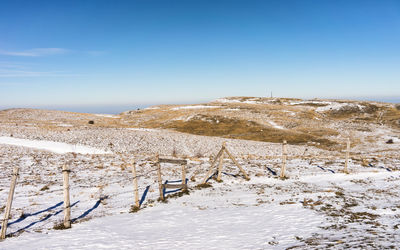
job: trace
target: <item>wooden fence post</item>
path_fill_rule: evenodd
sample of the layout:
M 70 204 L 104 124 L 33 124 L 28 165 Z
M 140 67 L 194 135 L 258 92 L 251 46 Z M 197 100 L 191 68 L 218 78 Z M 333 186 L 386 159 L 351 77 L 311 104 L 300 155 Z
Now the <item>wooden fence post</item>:
M 346 155 L 345 164 L 344 173 L 348 174 L 349 173 L 348 168 L 349 155 L 350 147 L 350 138 L 347 138 L 347 144 Z
M 187 190 L 186 181 L 186 169 L 185 164 L 182 164 L 182 185 L 184 185 L 182 189 L 183 191 Z
M 226 147 L 224 147 L 225 151 L 225 152 L 228 156 L 234 163 L 237 166 L 244 176 L 246 180 L 250 180 L 250 178 L 244 170 L 233 156 Z
M 160 163 L 159 156 L 157 153 L 156 160 L 157 170 L 159 186 L 160 199 L 163 201 L 164 201 L 164 198 L 163 187 L 161 173 L 161 168 Z
M 2 226 L 1 231 L 0 240 L 4 240 L 6 236 L 6 232 L 8 224 L 8 220 L 10 215 L 12 203 L 14 195 L 15 188 L 17 177 L 18 177 L 19 169 L 18 167 L 14 167 L 12 177 L 10 189 L 6 206 L 6 209 L 3 222 L 2 221 Z
M 282 146 L 282 164 L 281 169 L 280 178 L 284 178 L 286 177 L 285 173 L 286 169 L 287 151 L 287 142 L 288 141 L 284 140 Z
M 71 212 L 70 201 L 70 197 L 69 188 L 70 190 L 69 183 L 69 175 L 70 171 L 67 165 L 63 165 L 63 170 L 62 168 L 63 176 L 63 180 L 64 200 L 64 227 L 67 228 L 71 228 Z
M 202 184 L 205 184 L 210 176 L 213 170 L 214 165 L 215 165 L 219 158 L 219 164 L 217 170 L 217 181 L 220 181 L 221 179 L 222 168 L 224 157 L 224 153 L 226 153 L 229 158 L 233 161 L 236 166 L 237 166 L 244 176 L 246 180 L 250 180 L 249 176 L 247 174 L 244 170 L 239 164 L 229 151 L 226 146 L 226 142 L 224 142 L 221 149 L 213 161 L 211 165 L 209 170 L 203 180 Z
M 135 201 L 135 205 L 138 209 L 140 206 L 139 201 L 138 184 L 136 169 L 136 166 L 134 161 L 133 160 L 132 167 L 133 179 L 134 193 Z
M 224 148 L 220 148 L 222 149 L 220 150 L 215 158 L 212 163 L 209 170 L 204 178 L 202 182 L 202 184 L 205 184 L 207 181 L 213 170 L 213 168 L 217 161 L 219 157 L 220 157 L 224 150 Z
M 218 168 L 218 170 L 217 181 L 221 181 L 222 168 L 223 164 L 224 156 L 224 151 L 223 151 L 220 157 Z M 223 149 L 225 149 L 225 147 L 223 144 Z

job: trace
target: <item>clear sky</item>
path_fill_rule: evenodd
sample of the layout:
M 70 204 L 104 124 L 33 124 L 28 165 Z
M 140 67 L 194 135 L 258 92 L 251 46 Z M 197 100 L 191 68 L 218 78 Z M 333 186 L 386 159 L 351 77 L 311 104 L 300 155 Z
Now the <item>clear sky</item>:
M 106 106 L 141 105 L 167 103 L 196 103 L 226 96 L 269 96 L 272 90 L 274 96 L 307 98 L 324 97 L 400 99 L 400 1 L 380 0 L 291 1 L 287 0 L 277 1 L 201 0 L 171 1 L 167 0 L 117 1 L 84 0 L 80 1 L 30 1 L 6 0 L 0 2 L 0 107 L 79 106 Z

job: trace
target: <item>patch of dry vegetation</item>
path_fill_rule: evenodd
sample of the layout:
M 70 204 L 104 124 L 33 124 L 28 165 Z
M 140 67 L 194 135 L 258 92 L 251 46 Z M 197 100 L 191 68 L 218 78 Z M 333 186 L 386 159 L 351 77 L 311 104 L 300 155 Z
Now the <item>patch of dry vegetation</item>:
M 397 108 L 390 108 L 392 109 L 387 109 L 386 112 L 384 112 L 381 118 L 385 124 L 387 124 L 396 128 L 400 128 L 400 110 Z
M 315 142 L 319 143 L 321 147 L 331 147 L 335 145 L 335 143 L 329 140 L 316 135 L 301 131 L 286 130 L 268 127 L 255 122 L 218 116 L 213 116 L 199 115 L 187 121 L 178 120 L 169 122 L 164 128 L 173 129 L 181 132 L 199 135 L 214 136 L 229 138 L 250 140 L 280 143 L 284 140 L 286 140 L 291 144 L 298 144 L 310 142 Z M 327 128 L 326 132 L 332 135 L 337 134 L 332 130 L 328 130 Z M 323 129 L 316 129 L 321 134 L 323 134 Z
M 388 105 L 381 105 L 379 106 L 371 103 L 365 102 L 361 102 L 360 104 L 362 108 L 356 105 L 352 105 L 352 104 L 341 107 L 340 109 L 332 110 L 326 113 L 328 117 L 332 119 L 345 121 L 350 119 L 356 122 L 365 122 L 375 124 L 383 124 L 399 128 L 400 126 L 400 110 L 395 107 L 391 107 Z
M 378 107 L 372 104 L 364 105 L 361 107 L 357 105 L 351 104 L 349 104 L 338 109 L 334 109 L 328 112 L 329 116 L 333 118 L 339 118 L 343 119 L 346 118 L 357 117 L 361 115 L 370 114 L 375 115 L 375 114 L 378 109 Z

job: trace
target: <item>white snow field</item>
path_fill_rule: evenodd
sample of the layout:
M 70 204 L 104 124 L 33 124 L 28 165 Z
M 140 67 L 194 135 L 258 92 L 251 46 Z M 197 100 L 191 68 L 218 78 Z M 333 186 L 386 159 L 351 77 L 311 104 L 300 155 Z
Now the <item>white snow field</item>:
M 62 177 L 59 165 L 70 155 L 62 155 L 20 147 L 1 147 L 3 156 L 5 152 L 24 155 L 15 159 L 15 165 L 21 165 L 21 172 L 16 191 L 8 233 L 10 237 L 0 243 L 0 249 L 174 249 L 181 247 L 193 249 L 270 249 L 330 247 L 379 248 L 395 246 L 399 241 L 398 223 L 400 192 L 400 173 L 380 168 L 365 168 L 351 162 L 349 175 L 339 173 L 344 165 L 340 162 L 325 166 L 322 161 L 310 164 L 308 160 L 289 160 L 287 168 L 289 179 L 283 181 L 275 177 L 267 168 L 279 172 L 279 160 L 239 160 L 251 177 L 250 181 L 224 174 L 221 183 L 211 180 L 212 187 L 200 189 L 194 187 L 200 183 L 209 165 L 207 158 L 189 162 L 188 171 L 190 194 L 167 199 L 167 203 L 158 202 L 158 186 L 152 162 L 144 158 L 137 161 L 139 180 L 139 193 L 143 193 L 145 186 L 150 185 L 149 193 L 140 211 L 136 213 L 128 213 L 133 202 L 133 190 L 130 168 L 117 160 L 115 155 L 87 155 L 79 154 L 72 156 L 71 191 L 72 217 L 74 221 L 71 229 L 57 231 L 52 227 L 62 222 Z M 7 198 L 11 167 L 1 173 L 0 192 L 1 208 Z M 170 163 L 163 166 L 163 180 L 178 180 L 180 175 Z M 226 159 L 223 170 L 229 173 L 238 174 L 237 168 Z M 4 166 L 10 164 L 2 158 L 1 162 Z M 324 171 L 316 166 L 324 166 Z
M 33 140 L 14 138 L 12 137 L 0 136 L 0 144 L 4 144 L 20 146 L 33 148 L 37 149 L 46 150 L 52 152 L 61 154 L 68 153 L 91 154 L 106 154 L 111 152 L 107 151 L 87 146 L 75 145 L 64 143 L 49 141 L 37 140 Z
M 28 233 L 23 236 L 8 239 L 1 244 L 7 249 L 126 249 L 174 249 L 178 248 L 199 249 L 244 249 L 277 248 L 287 247 L 296 243 L 296 237 L 309 237 L 314 232 L 318 231 L 318 227 L 323 221 L 323 217 L 311 211 L 304 210 L 300 204 L 285 207 L 277 205 L 268 207 L 262 206 L 215 207 L 202 210 L 196 207 L 180 204 L 162 204 L 155 207 L 146 209 L 135 214 L 124 214 L 94 219 L 88 222 L 74 225 L 72 229 L 61 231 L 49 231 L 45 233 Z M 205 199 L 197 204 L 213 202 L 213 199 Z

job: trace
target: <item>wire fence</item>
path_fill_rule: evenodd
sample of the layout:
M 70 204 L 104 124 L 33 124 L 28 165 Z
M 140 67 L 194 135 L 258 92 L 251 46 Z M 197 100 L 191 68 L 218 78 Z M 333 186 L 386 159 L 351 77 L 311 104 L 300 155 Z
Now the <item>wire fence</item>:
M 71 185 L 73 189 L 96 189 L 100 201 L 109 197 L 114 197 L 120 195 L 132 194 L 136 191 L 141 194 L 140 205 L 142 205 L 151 186 L 161 184 L 156 182 L 154 173 L 160 171 L 157 165 L 157 157 L 154 155 L 136 155 L 132 157 L 126 158 L 119 154 L 118 164 L 125 164 L 124 171 L 129 170 L 132 164 L 139 166 L 137 175 L 133 177 L 133 174 L 126 175 L 119 171 L 117 172 L 120 174 L 116 180 L 110 181 L 114 176 L 116 170 L 110 173 L 105 172 L 105 175 L 98 178 L 89 178 L 91 176 L 84 178 L 78 176 L 84 169 L 72 169 L 70 172 L 76 175 L 71 180 Z M 269 173 L 276 176 L 277 171 L 266 165 L 262 168 L 259 161 L 262 160 L 271 160 L 275 163 L 282 163 L 283 156 L 288 160 L 300 160 L 309 161 L 310 166 L 312 161 L 332 161 L 340 163 L 346 163 L 350 160 L 356 161 L 360 161 L 367 167 L 384 169 L 391 172 L 394 168 L 379 166 L 368 161 L 372 159 L 376 160 L 384 157 L 380 154 L 364 155 L 352 152 L 353 156 L 347 157 L 345 155 L 348 151 L 333 152 L 329 155 L 316 155 L 306 154 L 306 149 L 303 154 L 297 155 L 286 154 L 276 155 L 266 155 L 253 159 L 246 159 L 242 158 L 238 161 L 242 163 L 247 161 L 247 167 L 250 168 L 264 169 Z M 186 158 L 189 162 L 185 166 L 185 171 L 191 172 L 193 176 L 198 174 L 207 168 L 215 159 L 215 157 L 209 157 L 210 161 Z M 122 185 L 132 185 L 134 180 L 146 179 L 148 182 L 142 182 L 137 188 L 131 188 L 131 190 L 111 191 L 104 192 L 105 187 L 117 184 Z M 31 168 L 38 167 L 41 161 L 37 161 L 19 172 L 19 176 L 32 176 L 41 169 L 36 170 Z M 313 167 L 318 168 L 325 172 L 336 173 L 333 169 L 319 165 L 319 163 L 315 163 Z M 58 193 L 65 192 L 65 187 L 46 190 L 47 193 Z M 134 204 L 133 199 L 119 203 L 118 207 L 125 207 Z M 79 159 L 73 162 L 69 159 L 65 159 L 66 164 L 70 164 L 79 165 Z M 64 212 L 74 206 L 74 202 L 71 206 L 57 209 L 57 212 Z M 9 186 L 4 183 L 0 188 L 4 190 Z M 221 173 L 236 177 L 236 175 L 225 172 Z M 213 173 L 207 180 L 216 175 L 216 172 Z M 51 165 L 47 158 L 47 166 Z M 85 159 L 87 165 L 91 163 L 86 159 Z M 3 224 L 8 219 L 2 219 Z M 133 159 L 139 159 L 136 163 Z M 155 180 L 149 182 L 149 178 Z M 9 166 L 15 165 L 10 162 Z M 97 159 L 96 163 L 100 162 Z M 53 176 L 53 179 L 57 177 Z

